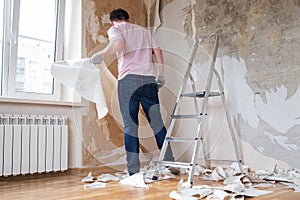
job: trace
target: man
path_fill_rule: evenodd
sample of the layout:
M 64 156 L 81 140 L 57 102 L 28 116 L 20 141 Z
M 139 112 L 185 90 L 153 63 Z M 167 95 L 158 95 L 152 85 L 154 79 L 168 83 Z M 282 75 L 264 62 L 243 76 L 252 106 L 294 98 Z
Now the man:
M 163 123 L 161 116 L 158 95 L 158 87 L 162 87 L 165 83 L 164 76 L 162 51 L 153 38 L 150 31 L 138 25 L 134 24 L 128 22 L 129 16 L 125 10 L 121 9 L 115 9 L 110 14 L 110 19 L 112 23 L 112 27 L 108 30 L 109 42 L 105 48 L 91 57 L 91 62 L 95 64 L 100 64 L 103 58 L 115 53 L 117 54 L 118 64 L 118 96 L 120 108 L 124 124 L 124 140 L 126 153 L 127 167 L 130 176 L 140 171 L 139 149 L 138 126 L 138 119 L 139 105 L 141 105 L 149 123 L 154 133 L 158 148 L 161 149 L 166 135 L 166 129 Z M 165 156 L 165 160 L 171 161 L 175 160 L 169 145 Z M 156 64 L 153 63 L 153 54 L 155 59 Z

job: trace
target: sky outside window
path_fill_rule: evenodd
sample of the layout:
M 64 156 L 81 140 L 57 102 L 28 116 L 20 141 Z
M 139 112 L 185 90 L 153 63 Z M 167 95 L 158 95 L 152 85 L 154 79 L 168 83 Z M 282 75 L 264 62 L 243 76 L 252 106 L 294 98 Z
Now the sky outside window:
M 53 88 L 53 78 L 50 73 L 51 65 L 54 61 L 55 33 L 56 25 L 56 15 L 55 8 L 56 4 L 55 0 L 21 0 L 20 9 L 19 27 L 18 46 L 18 50 L 16 72 L 16 92 L 30 92 L 52 94 Z

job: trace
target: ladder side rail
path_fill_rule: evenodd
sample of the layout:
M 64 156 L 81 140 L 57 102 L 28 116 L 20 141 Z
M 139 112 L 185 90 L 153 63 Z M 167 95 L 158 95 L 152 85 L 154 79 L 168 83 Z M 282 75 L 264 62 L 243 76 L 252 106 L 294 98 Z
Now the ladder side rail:
M 198 138 L 195 144 L 193 151 L 191 163 L 190 162 L 191 167 L 188 178 L 188 183 L 189 181 L 190 185 L 193 185 L 193 178 L 195 169 L 196 161 L 198 157 L 197 155 L 198 155 L 199 150 L 200 146 L 200 142 L 202 143 L 202 147 L 204 151 L 203 153 L 204 155 L 204 159 L 206 168 L 208 168 L 208 161 L 206 153 L 205 155 L 205 150 L 202 136 L 199 138 L 198 136 L 203 134 L 202 133 L 203 129 L 202 123 L 203 124 L 205 116 L 203 116 L 202 121 L 203 122 L 200 122 L 198 126 L 197 138 Z
M 197 98 L 198 97 L 193 97 L 195 108 L 196 114 L 200 114 L 200 109 L 198 105 Z M 190 78 L 192 88 L 193 92 L 196 92 L 196 88 L 194 79 L 192 75 L 190 74 L 189 78 Z M 198 121 L 199 123 L 200 121 L 199 117 L 198 119 L 197 117 Z
M 208 75 L 208 80 L 206 86 L 206 90 L 203 101 L 202 106 L 201 112 L 203 117 L 201 123 L 199 123 L 198 128 L 197 137 L 198 139 L 195 145 L 196 145 L 193 151 L 192 159 L 191 164 L 192 165 L 191 170 L 189 173 L 189 175 L 188 180 L 191 185 L 193 184 L 193 179 L 195 168 L 196 160 L 199 150 L 201 140 L 203 145 L 203 135 L 202 137 L 203 128 L 202 124 L 203 124 L 205 119 L 207 106 L 209 97 L 210 90 L 211 88 L 213 75 L 214 73 L 215 63 L 217 55 L 218 46 L 219 38 L 217 34 L 215 34 L 215 40 L 213 56 L 211 60 L 211 62 Z M 206 167 L 208 167 L 207 156 L 208 155 L 204 154 L 204 158 Z
M 221 96 L 222 102 L 226 117 L 229 129 L 231 136 L 231 138 L 233 143 L 236 156 L 237 162 L 239 166 L 240 172 L 243 172 L 242 164 L 242 160 L 239 153 L 240 152 L 237 143 L 233 126 L 228 110 L 226 103 L 226 101 L 224 89 L 221 77 L 217 70 L 215 68 L 214 72 L 216 76 L 217 80 L 217 82 Z
M 187 81 L 190 76 L 190 72 L 192 68 L 193 64 L 193 60 L 195 56 L 198 49 L 198 42 L 199 41 L 195 40 L 191 55 L 190 56 L 187 68 L 185 74 L 183 78 L 183 82 L 180 88 L 178 97 L 177 98 L 177 103 L 180 99 L 181 95 L 184 91 L 186 87 Z
M 182 84 L 179 90 L 174 108 L 172 114 L 173 115 L 177 114 L 178 110 L 178 106 L 181 98 L 181 95 L 184 91 L 185 90 L 188 79 L 190 76 L 190 72 L 192 68 L 193 64 L 193 60 L 198 49 L 198 44 L 196 40 L 194 44 L 194 45 L 189 61 L 188 66 L 185 73 Z M 169 126 L 170 127 L 173 120 L 171 119 Z M 173 126 L 172 127 L 173 129 Z
M 181 98 L 181 94 L 182 94 L 186 87 L 187 81 L 189 77 L 191 69 L 193 65 L 193 60 L 195 56 L 198 49 L 198 42 L 195 40 L 194 46 L 189 60 L 188 66 L 185 73 L 182 84 L 179 90 L 179 94 L 176 101 L 172 114 L 173 115 L 178 112 L 178 106 Z M 164 157 L 167 147 L 169 144 L 169 142 L 165 139 L 162 147 L 157 165 L 157 169 L 161 168 L 160 167 L 159 164 L 162 160 L 163 162 Z M 166 137 L 170 137 L 172 133 L 173 128 L 175 124 L 175 119 L 171 118 L 167 132 Z
M 202 132 L 202 129 L 200 129 L 202 126 L 203 119 L 205 116 L 203 112 L 202 114 L 202 118 L 197 118 L 198 124 L 198 128 L 197 133 L 195 137 L 198 141 L 194 144 L 194 145 L 198 145 L 200 144 L 196 144 L 196 143 L 201 142 L 202 149 L 204 156 L 206 155 L 206 153 L 205 146 L 203 142 L 203 137 L 199 138 L 199 132 Z M 195 109 L 196 107 L 196 112 L 198 115 L 201 114 L 200 111 L 197 101 L 197 97 L 192 98 L 194 99 Z M 190 77 L 192 83 L 193 91 L 196 92 L 195 82 L 191 74 Z M 206 157 L 205 158 L 205 166 L 209 166 L 208 165 Z M 196 160 L 192 160 L 191 163 L 195 165 Z M 194 172 L 190 173 L 193 174 L 193 173 Z M 192 158 L 194 157 L 193 155 Z M 193 154 L 194 156 L 194 153 Z
M 206 91 L 205 94 L 203 102 L 202 110 L 201 111 L 203 115 L 207 112 L 206 111 L 208 100 L 211 87 L 212 83 L 213 76 L 215 67 L 215 62 L 216 60 L 218 47 L 219 39 L 218 35 L 215 35 L 216 38 L 214 48 L 213 57 L 212 57 L 210 66 L 208 74 L 208 78 L 205 91 Z
M 206 85 L 204 98 L 201 111 L 202 115 L 205 115 L 207 107 L 210 91 L 212 83 L 213 76 L 215 67 L 215 63 L 217 55 L 218 46 L 219 40 L 219 36 L 217 35 L 215 35 L 216 39 L 215 41 L 214 48 L 213 57 L 212 57 L 210 66 L 208 74 L 207 83 Z
M 215 63 L 217 55 L 218 45 L 219 39 L 218 35 L 215 35 L 216 38 L 214 48 L 213 57 L 212 57 L 210 66 L 208 76 L 208 81 L 207 81 L 205 93 L 203 101 L 202 106 L 201 112 L 204 117 L 206 114 L 207 107 L 210 91 L 212 83 L 213 74 L 214 74 Z M 200 129 L 199 128 L 197 137 L 201 139 L 202 139 L 202 129 Z M 203 122 L 205 120 L 202 120 L 202 124 Z M 195 153 L 197 153 L 196 151 Z
M 172 112 L 172 116 L 178 113 L 178 108 L 180 103 L 181 95 L 184 91 L 186 87 L 188 79 L 190 76 L 190 72 L 192 68 L 193 62 L 193 60 L 198 49 L 198 44 L 195 40 L 194 46 L 189 60 L 188 66 L 185 73 L 182 84 L 179 90 L 174 108 Z M 171 118 L 167 132 L 167 137 L 171 136 L 172 131 L 175 123 L 175 120 L 172 118 Z

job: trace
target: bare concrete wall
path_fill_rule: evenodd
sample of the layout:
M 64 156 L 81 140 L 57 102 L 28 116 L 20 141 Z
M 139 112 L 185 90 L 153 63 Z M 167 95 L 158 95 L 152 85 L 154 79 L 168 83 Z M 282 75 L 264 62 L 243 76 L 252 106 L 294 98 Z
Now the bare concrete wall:
M 230 109 L 230 114 L 234 120 L 235 126 L 241 139 L 240 143 L 243 153 L 245 163 L 255 167 L 270 167 L 275 164 L 287 165 L 291 167 L 300 168 L 300 162 L 298 158 L 300 153 L 300 108 L 300 77 L 300 59 L 299 55 L 300 45 L 300 0 L 285 1 L 275 0 L 242 0 L 238 1 L 230 0 L 161 0 L 161 9 L 162 25 L 155 35 L 163 47 L 169 74 L 182 73 L 181 65 L 188 57 L 191 50 L 192 38 L 214 32 L 220 34 L 220 44 L 217 65 L 222 71 Z M 214 145 L 211 151 L 222 156 L 228 149 L 228 143 L 224 143 L 228 138 L 222 138 L 226 132 L 225 127 L 220 129 L 212 130 L 212 127 L 223 126 L 220 121 L 223 121 L 222 115 L 215 110 L 212 114 L 221 116 L 209 122 L 209 134 L 216 134 L 211 139 Z M 201 73 L 205 65 L 208 57 L 203 52 L 198 54 L 195 65 Z M 169 77 L 167 81 L 167 86 L 172 87 L 168 82 L 172 82 Z M 217 108 L 219 103 L 210 108 Z M 183 128 L 191 128 L 187 126 Z

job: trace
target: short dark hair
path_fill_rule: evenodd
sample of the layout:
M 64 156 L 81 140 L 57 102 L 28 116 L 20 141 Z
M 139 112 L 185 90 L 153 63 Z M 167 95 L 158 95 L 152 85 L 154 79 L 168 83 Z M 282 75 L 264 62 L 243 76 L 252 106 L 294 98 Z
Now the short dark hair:
M 123 9 L 119 8 L 117 9 L 115 9 L 111 11 L 110 16 L 110 20 L 112 21 L 123 20 L 127 21 L 129 19 L 129 15 L 128 12 Z

